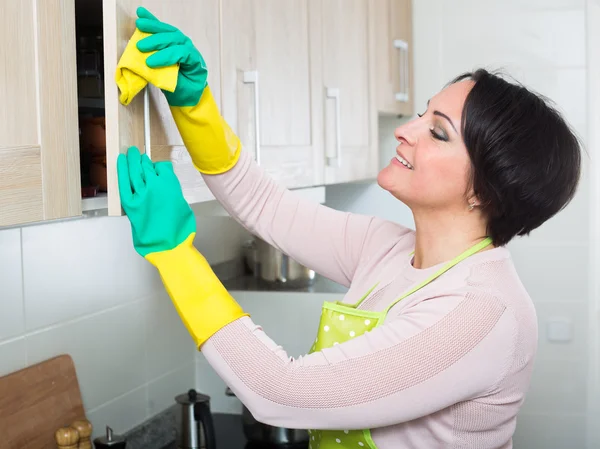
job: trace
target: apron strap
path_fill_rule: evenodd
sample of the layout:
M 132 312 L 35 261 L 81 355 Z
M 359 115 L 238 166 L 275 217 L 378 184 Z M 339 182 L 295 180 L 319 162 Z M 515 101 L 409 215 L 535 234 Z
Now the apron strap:
M 474 245 L 458 256 L 428 278 L 405 293 L 393 302 L 386 308 L 385 313 L 386 313 L 399 302 L 405 298 L 419 290 L 465 259 L 487 247 L 492 243 L 492 239 L 489 236 L 482 241 Z

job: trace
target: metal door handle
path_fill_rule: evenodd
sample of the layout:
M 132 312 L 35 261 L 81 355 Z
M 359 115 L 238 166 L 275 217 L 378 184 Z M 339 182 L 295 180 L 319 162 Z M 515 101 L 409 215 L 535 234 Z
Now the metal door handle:
M 144 92 L 144 150 L 146 155 L 151 159 L 151 146 L 150 123 L 150 106 L 149 85 L 146 85 Z
M 394 47 L 400 51 L 399 63 L 400 85 L 400 91 L 397 93 L 395 95 L 396 100 L 402 102 L 409 102 L 409 64 L 408 53 L 409 47 L 407 42 L 403 40 L 398 39 L 393 42 Z
M 243 82 L 246 84 L 254 84 L 254 104 L 255 138 L 256 162 L 260 166 L 261 153 L 260 140 L 260 131 L 259 108 L 259 86 L 258 71 L 244 71 L 243 74 Z
M 331 98 L 335 100 L 336 124 L 335 123 L 336 133 L 336 154 L 335 158 L 328 157 L 328 165 L 331 165 L 332 159 L 335 159 L 337 163 L 336 164 L 338 168 L 341 167 L 342 161 L 341 135 L 340 112 L 340 92 L 339 88 L 326 88 L 326 97 Z

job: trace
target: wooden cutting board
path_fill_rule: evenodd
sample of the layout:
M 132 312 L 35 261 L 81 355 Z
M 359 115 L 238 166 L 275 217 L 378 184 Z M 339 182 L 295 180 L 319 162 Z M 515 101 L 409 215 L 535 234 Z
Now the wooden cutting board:
M 0 449 L 57 449 L 54 437 L 55 431 L 61 427 L 68 426 L 76 420 L 86 419 L 75 369 L 72 359 L 69 355 L 61 355 L 0 378 Z

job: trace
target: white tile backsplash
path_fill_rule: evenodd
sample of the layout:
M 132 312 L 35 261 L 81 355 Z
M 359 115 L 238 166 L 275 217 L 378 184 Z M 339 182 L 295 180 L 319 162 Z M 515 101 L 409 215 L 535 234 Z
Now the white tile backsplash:
M 146 352 L 144 320 L 137 318 L 145 315 L 146 302 L 136 302 L 29 335 L 27 339 L 28 364 L 45 360 L 62 353 L 69 353 L 73 359 L 79 382 L 87 387 L 81 391 L 85 408 L 97 408 L 105 402 L 107 397 L 114 398 L 122 395 L 146 383 L 145 361 L 147 356 Z
M 196 386 L 196 348 L 164 288 L 156 269 L 133 250 L 129 221 L 124 217 L 101 217 L 56 222 L 0 231 L 0 376 L 63 353 L 70 354 L 74 361 L 86 413 L 94 427 L 94 437 L 102 434 L 107 424 L 117 432 L 122 433 L 175 403 L 174 397 Z M 223 217 L 215 219 L 203 218 L 197 221 L 198 232 L 195 242 L 210 263 L 218 263 L 239 255 L 241 242 L 248 238 L 248 233 L 231 219 Z
M 148 393 L 146 388 L 140 387 L 110 401 L 95 409 L 90 410 L 85 414 L 92 424 L 93 428 L 92 439 L 106 434 L 106 426 L 110 426 L 115 434 L 122 434 L 145 421 L 148 417 Z
M 250 314 L 255 323 L 260 324 L 267 335 L 286 350 L 289 356 L 296 357 L 306 354 L 310 349 L 316 336 L 321 313 L 321 308 L 324 301 L 333 301 L 342 300 L 344 295 L 319 293 L 312 294 L 292 292 L 278 292 L 274 294 L 266 294 L 262 292 L 245 292 L 241 297 L 236 291 L 234 295 L 242 308 Z
M 187 364 L 153 381 L 148 384 L 148 415 L 153 416 L 176 403 L 175 397 L 181 394 L 187 393 L 190 389 L 195 388 L 196 380 L 196 367 L 194 357 L 187 356 Z
M 8 374 L 21 369 L 27 366 L 27 355 L 25 338 L 20 337 L 15 339 L 6 341 L 0 343 L 0 376 Z
M 196 351 L 195 344 L 178 314 L 170 298 L 165 292 L 157 295 L 148 301 L 145 310 L 146 320 L 145 327 L 147 351 L 147 355 L 145 372 L 147 382 L 192 362 Z
M 100 310 L 148 297 L 163 287 L 155 268 L 134 251 L 129 222 L 126 217 L 103 217 L 92 219 L 70 221 L 23 228 L 23 247 L 25 290 L 25 305 L 27 330 L 34 330 Z
M 0 341 L 24 332 L 23 289 L 22 265 L 21 250 L 21 229 L 9 229 L 0 232 Z

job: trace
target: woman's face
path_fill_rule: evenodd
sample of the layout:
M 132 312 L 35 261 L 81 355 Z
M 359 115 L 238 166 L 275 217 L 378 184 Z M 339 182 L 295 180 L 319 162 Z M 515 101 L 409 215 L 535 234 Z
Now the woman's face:
M 419 209 L 430 209 L 467 210 L 470 202 L 476 202 L 474 198 L 465 197 L 469 183 L 470 160 L 461 135 L 461 119 L 464 102 L 473 84 L 469 79 L 450 85 L 431 99 L 425 112 L 420 117 L 395 129 L 395 136 L 399 143 L 396 151 L 397 155 L 391 161 L 378 175 L 378 184 L 415 211 Z

